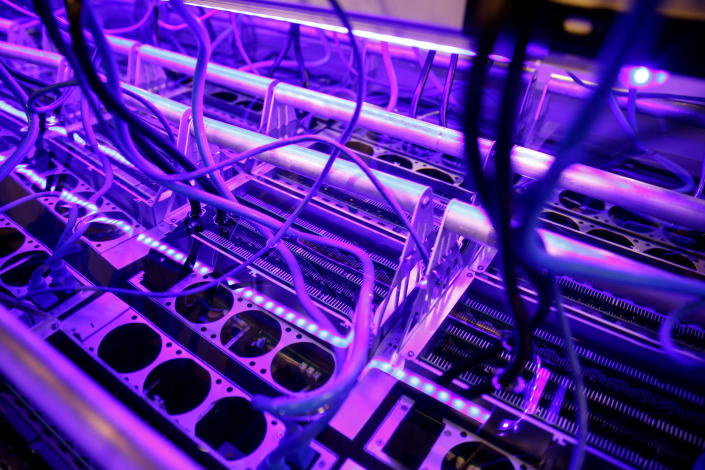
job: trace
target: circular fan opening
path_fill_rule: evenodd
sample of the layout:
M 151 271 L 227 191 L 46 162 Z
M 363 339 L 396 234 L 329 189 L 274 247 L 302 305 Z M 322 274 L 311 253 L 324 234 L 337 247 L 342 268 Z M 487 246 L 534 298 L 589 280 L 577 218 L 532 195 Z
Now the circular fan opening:
M 110 331 L 102 340 L 98 349 L 98 356 L 115 370 L 120 373 L 130 373 L 143 369 L 156 360 L 161 350 L 162 343 L 160 335 L 143 323 L 130 323 L 118 327 Z
M 627 238 L 621 235 L 607 230 L 600 229 L 596 229 L 588 232 L 588 234 L 607 241 L 629 248 L 632 248 L 633 246 L 632 242 Z
M 227 460 L 233 461 L 245 457 L 257 449 L 264 439 L 267 426 L 266 419 L 261 411 L 255 410 L 247 400 L 241 397 L 228 397 L 217 401 L 211 409 L 198 422 L 195 429 L 196 435 L 214 449 Z
M 229 103 L 234 102 L 238 99 L 238 95 L 235 94 L 229 91 L 221 90 L 223 91 L 218 91 L 211 94 L 212 97 L 216 98 Z
M 657 223 L 650 219 L 628 210 L 617 206 L 614 206 L 609 211 L 609 215 L 618 226 L 627 230 L 639 233 L 649 233 L 654 231 L 658 227 Z
M 695 270 L 696 268 L 695 264 L 686 256 L 682 254 L 669 250 L 661 248 L 652 248 L 644 252 L 647 254 L 656 257 L 663 260 L 683 267 L 688 269 Z
M 115 224 L 114 223 L 94 222 L 89 224 L 89 226 L 84 235 L 89 240 L 95 242 L 108 242 L 124 236 L 126 232 Z M 102 216 L 112 220 L 128 223 L 128 222 L 123 213 L 117 212 L 107 212 L 109 213 L 102 214 Z
M 241 357 L 256 357 L 268 353 L 279 343 L 282 333 L 278 322 L 261 311 L 257 310 L 248 310 L 233 316 L 225 323 L 221 332 L 221 341 L 223 345 L 227 345 L 232 352 Z
M 357 141 L 352 140 L 345 143 L 346 147 L 358 152 L 366 154 L 370 156 L 374 154 L 374 149 L 370 145 Z
M 514 470 L 514 466 L 508 458 L 484 444 L 479 442 L 467 442 L 456 445 L 448 451 L 444 457 L 441 467 L 442 470 Z
M 277 353 L 272 362 L 271 371 L 274 380 L 280 385 L 289 390 L 296 392 L 313 390 L 318 388 L 328 381 L 334 370 L 335 364 L 332 355 L 320 347 L 312 343 L 302 342 L 287 346 Z
M 664 227 L 664 234 L 671 242 L 680 247 L 692 250 L 701 251 L 705 251 L 705 233 L 680 227 Z
M 20 231 L 10 227 L 0 228 L 0 257 L 8 256 L 18 250 L 24 243 L 26 238 Z
M 172 415 L 185 413 L 195 408 L 206 399 L 210 390 L 211 382 L 210 375 L 206 370 L 191 359 L 175 359 L 160 364 L 149 373 L 144 384 L 144 390 L 148 397 L 162 406 L 168 414 Z
M 72 191 L 78 184 L 78 179 L 72 175 L 64 173 L 60 173 L 58 174 L 53 174 L 46 176 L 47 182 L 47 190 L 55 191 L 59 191 L 63 190 Z
M 246 100 L 245 101 L 241 101 L 237 103 L 236 102 L 236 106 L 243 108 L 248 111 L 255 112 L 261 112 L 263 108 L 263 102 Z
M 219 286 L 197 293 L 185 296 L 178 297 L 175 303 L 175 310 L 182 316 L 191 322 L 196 323 L 209 323 L 223 318 L 230 310 L 234 304 L 234 299 L 232 293 L 224 287 L 219 285 Z M 197 288 L 207 283 L 198 283 L 188 287 L 187 289 Z
M 390 143 L 398 142 L 399 140 L 393 137 L 391 137 L 381 133 L 373 131 L 366 131 L 366 137 L 375 142 L 385 143 L 389 144 Z
M 570 228 L 574 230 L 579 230 L 579 226 L 570 218 L 564 215 L 551 211 L 544 211 L 541 215 L 542 218 L 551 222 L 555 223 L 564 227 Z
M 571 191 L 564 191 L 560 193 L 559 198 L 560 203 L 566 208 L 584 215 L 594 215 L 602 212 L 605 208 L 605 203 L 600 200 L 591 198 L 587 196 Z
M 63 217 L 66 218 L 69 216 L 70 208 L 73 204 L 61 200 L 56 203 L 55 208 L 56 212 Z M 76 195 L 84 200 L 88 200 L 92 194 L 88 192 L 81 192 Z M 87 209 L 81 206 L 78 206 L 78 213 L 79 217 L 84 217 L 87 213 Z M 100 207 L 104 199 L 100 198 L 95 204 Z
M 422 168 L 417 170 L 417 172 L 424 175 L 437 180 L 442 181 L 446 183 L 453 184 L 455 179 L 449 174 L 440 170 L 433 168 Z
M 17 255 L 8 260 L 3 264 L 2 269 L 13 266 L 2 274 L 0 278 L 6 285 L 14 287 L 19 287 L 27 285 L 31 276 L 50 256 L 45 252 L 39 251 L 28 251 Z
M 386 162 L 399 166 L 403 168 L 409 169 L 413 168 L 413 163 L 406 158 L 402 157 L 398 155 L 390 154 L 386 154 L 376 157 L 379 159 Z

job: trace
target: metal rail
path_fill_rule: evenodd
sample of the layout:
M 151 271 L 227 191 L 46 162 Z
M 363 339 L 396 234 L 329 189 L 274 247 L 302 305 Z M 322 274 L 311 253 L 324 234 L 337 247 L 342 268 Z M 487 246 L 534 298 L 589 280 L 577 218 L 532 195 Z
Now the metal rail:
M 676 224 L 705 231 L 705 200 L 699 199 L 585 165 L 579 164 L 570 166 L 563 173 L 559 183 L 562 187 Z M 354 111 L 354 102 L 285 83 L 277 83 L 271 79 L 213 63 L 208 65 L 207 74 L 209 81 L 237 90 L 263 96 L 269 92 L 273 93 L 273 102 L 313 113 L 321 117 L 348 120 Z M 360 116 L 359 126 L 395 137 L 464 159 L 464 138 L 460 132 L 389 112 L 372 105 L 365 105 Z M 109 37 L 112 44 L 122 52 L 136 51 L 134 55 L 138 62 L 154 64 L 184 73 L 193 73 L 196 61 L 192 57 L 114 37 Z M 512 150 L 512 162 L 516 173 L 532 178 L 539 178 L 546 172 L 555 157 L 545 153 L 518 146 Z M 0 54 L 30 60 L 45 60 L 52 55 L 54 62 L 62 57 L 57 54 L 0 42 Z M 480 146 L 483 152 L 489 152 L 494 142 L 487 139 L 480 139 Z
M 201 468 L 171 443 L 142 421 L 59 352 L 37 336 L 4 307 L 0 304 L 0 372 L 38 409 L 92 460 L 107 470 L 197 470 Z

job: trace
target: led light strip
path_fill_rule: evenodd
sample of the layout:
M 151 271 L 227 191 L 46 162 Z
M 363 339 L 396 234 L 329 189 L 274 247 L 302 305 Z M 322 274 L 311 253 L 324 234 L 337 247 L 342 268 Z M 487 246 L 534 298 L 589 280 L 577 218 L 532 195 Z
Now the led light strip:
M 240 287 L 234 291 L 268 311 L 294 325 L 316 336 L 334 346 L 344 348 L 348 347 L 353 338 L 352 330 L 346 337 L 342 337 L 321 327 L 314 322 L 302 315 L 287 309 L 282 305 L 252 289 Z M 173 260 L 183 265 L 187 259 L 187 255 L 163 242 L 154 239 L 144 234 L 139 234 L 136 239 L 143 244 L 158 251 Z M 193 271 L 205 276 L 213 272 L 212 268 L 198 261 L 194 263 Z M 229 286 L 237 284 L 235 279 L 229 278 L 225 280 Z
M 43 190 L 46 190 L 47 180 L 25 164 L 18 164 L 13 171 L 24 176 Z M 94 204 L 83 199 L 64 189 L 63 189 L 58 198 L 70 203 L 78 205 L 85 208 L 89 211 L 88 215 L 99 212 L 99 208 Z M 8 158 L 0 154 L 0 163 L 4 162 Z
M 453 46 L 439 44 L 426 41 L 396 36 L 353 28 L 353 34 L 358 37 L 409 47 L 414 47 L 426 50 L 433 50 L 450 54 L 457 54 L 467 56 L 476 56 L 475 52 L 465 49 Z M 230 12 L 291 23 L 295 23 L 319 29 L 343 34 L 347 34 L 347 30 L 345 27 L 316 22 L 261 13 L 241 10 L 214 5 L 208 5 L 209 8 Z M 187 4 L 201 7 L 205 6 L 197 2 L 186 2 Z
M 307 318 L 292 311 L 288 311 L 274 300 L 266 297 L 249 288 L 237 288 L 234 292 L 242 294 L 243 297 L 249 299 L 254 303 L 260 306 L 279 317 L 283 318 L 288 322 L 312 334 L 337 347 L 344 348 L 348 347 L 353 338 L 352 330 L 346 337 L 342 337 L 321 327 Z
M 126 166 L 134 168 L 135 166 L 116 150 L 99 142 L 98 148 L 102 153 L 110 157 L 116 161 Z M 6 102 L 0 99 L 0 110 L 27 122 L 26 113 Z M 68 133 L 64 127 L 56 125 L 51 125 L 47 129 L 52 132 L 67 137 Z M 84 147 L 88 145 L 86 141 L 78 134 L 74 132 L 73 137 L 74 142 Z M 49 121 L 48 123 L 50 124 L 53 122 Z
M 98 150 L 104 154 L 110 157 L 120 163 L 124 165 L 129 167 L 134 168 L 135 166 L 121 154 L 113 148 L 101 143 L 98 143 Z M 86 141 L 77 133 L 73 133 L 72 137 L 74 142 L 84 147 L 88 145 Z M 59 128 L 63 130 L 63 136 L 68 136 L 64 128 Z M 58 126 L 53 127 L 57 128 Z
M 281 305 L 251 289 L 238 288 L 234 291 L 241 294 L 246 298 L 252 298 L 254 302 L 275 315 L 321 339 L 336 347 L 345 348 L 351 344 L 354 334 L 351 330 L 347 336 L 343 337 L 325 329 L 301 314 L 286 309 Z M 187 258 L 186 254 L 160 241 L 140 233 L 135 240 L 162 253 L 166 256 L 182 265 L 186 262 Z M 30 168 L 25 164 L 19 164 L 14 171 L 23 175 L 42 189 L 46 189 L 47 180 Z M 91 203 L 67 191 L 63 190 L 59 197 L 65 201 L 79 205 L 89 210 L 91 214 L 98 212 L 98 207 Z M 133 227 L 121 220 L 100 216 L 89 221 L 113 225 L 130 235 L 134 233 Z M 100 151 L 123 164 L 134 167 L 125 157 L 110 147 L 99 143 L 98 147 Z M 22 119 L 26 122 L 26 114 L 0 99 L 0 110 Z M 193 271 L 205 276 L 213 272 L 212 268 L 196 260 L 193 267 Z M 60 126 L 50 126 L 49 130 L 66 137 L 68 136 L 66 129 Z M 79 134 L 73 133 L 73 141 L 82 146 L 87 146 L 86 142 Z M 238 282 L 230 278 L 225 281 L 231 286 Z M 7 158 L 0 155 L 0 163 Z
M 488 421 L 491 416 L 490 412 L 482 407 L 457 395 L 445 388 L 430 381 L 423 377 L 394 366 L 390 362 L 374 359 L 368 364 L 368 368 L 376 368 L 411 386 L 416 389 L 420 390 L 427 395 L 442 403 L 452 407 L 456 410 L 463 413 L 479 423 L 484 424 Z

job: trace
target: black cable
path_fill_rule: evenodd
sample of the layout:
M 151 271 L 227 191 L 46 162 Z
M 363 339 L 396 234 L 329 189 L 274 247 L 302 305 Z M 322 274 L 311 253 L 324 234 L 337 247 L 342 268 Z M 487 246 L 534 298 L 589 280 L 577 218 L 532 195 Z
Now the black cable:
M 417 118 L 419 104 L 429 75 L 432 68 L 434 59 L 436 54 L 436 50 L 429 50 L 420 74 L 413 96 L 409 115 L 413 118 Z
M 287 37 L 287 41 L 277 56 L 272 66 L 269 71 L 268 76 L 272 77 L 278 68 L 290 49 L 293 43 L 294 39 L 294 31 L 299 25 L 291 22 L 289 29 Z
M 534 314 L 529 321 L 529 328 L 532 333 L 543 323 L 549 314 L 554 299 L 552 293 L 552 276 L 547 273 L 541 272 L 528 266 L 522 265 L 529 280 L 536 290 L 537 304 Z M 450 384 L 452 380 L 458 377 L 465 372 L 475 371 L 487 361 L 497 357 L 502 351 L 504 338 L 500 336 L 495 343 L 488 348 L 468 357 L 456 362 L 438 378 L 438 384 L 446 386 Z M 470 399 L 494 390 L 491 378 L 473 387 L 468 391 L 462 394 Z
M 448 106 L 452 89 L 453 82 L 457 67 L 459 57 L 458 54 L 451 54 L 448 70 L 445 81 L 443 91 L 440 111 L 439 116 L 439 122 L 442 127 L 447 127 L 447 118 Z
M 129 126 L 134 128 L 151 141 L 186 171 L 195 171 L 195 165 L 184 155 L 162 134 L 136 116 L 108 89 L 106 85 L 99 77 L 90 59 L 86 42 L 81 30 L 80 13 L 83 3 L 79 0 L 70 0 L 69 3 L 75 7 L 67 10 L 72 10 L 69 21 L 75 55 L 69 50 L 61 35 L 57 24 L 48 10 L 41 0 L 33 0 L 38 12 L 41 7 L 43 23 L 47 28 L 52 40 L 72 64 L 74 69 L 81 71 L 91 89 L 109 111 L 114 114 Z M 208 179 L 199 179 L 199 183 L 208 191 L 215 190 Z M 162 158 L 159 154 L 155 158 Z
M 505 292 L 520 336 L 514 338 L 513 360 L 498 379 L 499 384 L 504 387 L 514 381 L 530 358 L 530 348 L 531 334 L 528 323 L 528 317 L 520 295 L 512 222 L 513 210 L 513 174 L 511 166 L 511 152 L 514 142 L 515 123 L 519 105 L 520 92 L 526 52 L 531 32 L 532 21 L 531 16 L 535 8 L 528 6 L 527 2 L 517 1 L 516 5 L 517 9 L 513 14 L 517 31 L 515 50 L 504 82 L 502 102 L 500 108 L 497 137 L 494 149 L 495 175 L 495 186 L 497 193 L 497 219 L 495 229 L 498 235 L 498 252 L 501 258 Z
M 495 176 L 490 182 L 485 175 L 482 156 L 478 144 L 482 97 L 482 92 L 486 79 L 486 71 L 490 64 L 490 57 L 499 32 L 500 23 L 507 13 L 506 5 L 497 5 L 490 11 L 481 27 L 477 54 L 474 60 L 468 87 L 465 125 L 466 143 L 466 155 L 468 159 L 468 176 L 473 180 L 480 199 L 489 214 L 498 237 L 498 246 L 501 259 L 505 292 L 514 322 L 513 349 L 512 359 L 505 370 L 495 378 L 498 387 L 505 387 L 513 383 L 530 357 L 531 326 L 520 295 L 517 273 L 517 263 L 514 251 L 512 220 L 512 189 L 511 153 L 517 107 L 525 53 L 531 30 L 531 22 L 525 17 L 531 14 L 531 8 L 521 2 L 516 2 L 521 4 L 513 16 L 517 32 L 515 49 L 505 82 L 498 126 L 498 137 L 493 149 L 495 164 Z M 472 365 L 468 360 L 444 374 L 443 379 L 448 382 L 464 371 L 462 367 Z M 501 350 L 502 341 L 482 353 L 481 358 L 493 356 Z M 540 319 L 547 315 L 545 301 L 533 318 Z M 490 390 L 490 385 L 487 381 L 472 392 Z
M 484 176 L 483 160 L 479 145 L 482 95 L 487 77 L 486 72 L 491 63 L 489 58 L 497 38 L 499 28 L 498 19 L 490 18 L 480 30 L 476 55 L 473 59 L 467 87 L 465 105 L 466 103 L 465 118 L 463 123 L 465 138 L 465 150 L 468 167 L 463 185 L 468 189 L 476 191 L 481 202 L 489 214 L 495 213 L 489 185 Z M 474 188 L 468 187 L 468 183 L 474 183 Z
M 96 71 L 92 64 L 80 23 L 82 5 L 81 1 L 69 1 L 66 8 L 69 21 L 69 28 L 73 43 L 73 51 L 69 49 L 62 37 L 52 12 L 42 0 L 33 0 L 37 11 L 40 15 L 45 26 L 53 42 L 62 53 L 70 62 L 77 73 L 82 72 L 85 79 L 90 87 L 106 108 L 128 124 L 133 132 L 138 132 L 153 142 L 155 147 L 167 153 L 180 165 L 187 171 L 193 171 L 196 167 L 160 133 L 129 111 L 119 99 L 115 97 L 98 76 Z M 152 151 L 152 146 L 142 146 L 145 156 L 155 164 L 172 168 L 171 172 L 176 174 L 176 169 L 172 167 L 170 162 L 163 157 L 161 153 Z M 192 208 L 192 216 L 197 217 L 201 212 L 200 203 L 196 201 L 190 201 Z M 210 181 L 204 178 L 198 180 L 206 190 L 215 191 Z
M 302 83 L 304 88 L 309 88 L 309 75 L 307 70 L 305 64 L 302 51 L 301 42 L 300 26 L 297 24 L 291 24 L 295 27 L 293 43 L 295 55 L 301 77 Z

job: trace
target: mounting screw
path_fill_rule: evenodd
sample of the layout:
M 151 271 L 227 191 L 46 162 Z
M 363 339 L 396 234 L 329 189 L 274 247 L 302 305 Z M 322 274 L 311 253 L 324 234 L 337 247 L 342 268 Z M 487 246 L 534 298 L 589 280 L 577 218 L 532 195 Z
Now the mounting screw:
M 416 354 L 412 351 L 409 351 L 407 354 L 408 357 L 413 358 L 415 355 Z
M 482 265 L 478 265 L 477 269 L 478 271 L 482 271 L 484 270 L 484 266 Z

